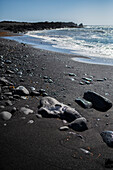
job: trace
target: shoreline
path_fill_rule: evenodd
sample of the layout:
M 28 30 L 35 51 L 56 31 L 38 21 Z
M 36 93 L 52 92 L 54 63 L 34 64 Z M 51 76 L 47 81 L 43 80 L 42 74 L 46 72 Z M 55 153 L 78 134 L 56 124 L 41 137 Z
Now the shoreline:
M 42 44 L 39 39 L 36 44 L 33 39 L 29 40 L 25 35 L 26 34 L 20 34 L 4 31 L 0 31 L 0 37 L 3 37 L 4 35 L 4 38 L 16 41 L 20 43 L 24 43 L 30 45 L 35 48 L 49 51 L 52 52 L 50 51 L 57 52 L 62 54 L 64 54 L 62 53 L 67 54 L 75 56 L 75 58 L 73 57 L 71 58 L 73 61 L 85 63 L 89 64 L 93 64 L 104 65 L 113 66 L 113 59 L 111 58 L 106 58 L 91 56 L 87 56 L 80 54 L 74 53 L 69 50 L 52 47 L 52 45 L 48 44 Z M 22 38 L 23 36 L 23 40 Z M 76 57 L 77 56 L 79 57 Z

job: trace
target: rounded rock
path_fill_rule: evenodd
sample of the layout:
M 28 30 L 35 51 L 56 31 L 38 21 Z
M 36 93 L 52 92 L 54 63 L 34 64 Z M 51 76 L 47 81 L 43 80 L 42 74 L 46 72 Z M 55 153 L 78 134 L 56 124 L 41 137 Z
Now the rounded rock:
M 0 113 L 0 118 L 4 120 L 8 120 L 11 119 L 12 115 L 11 113 L 7 111 L 4 111 Z

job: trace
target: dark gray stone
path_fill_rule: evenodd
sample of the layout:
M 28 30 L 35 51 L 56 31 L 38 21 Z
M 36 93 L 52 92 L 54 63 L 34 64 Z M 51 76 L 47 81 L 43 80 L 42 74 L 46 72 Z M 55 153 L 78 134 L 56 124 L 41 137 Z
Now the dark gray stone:
M 73 73 L 69 73 L 69 76 L 77 76 Z
M 14 74 L 14 72 L 10 70 L 6 70 L 6 74 Z
M 81 116 L 75 109 L 68 106 L 69 107 L 66 107 L 63 115 L 62 116 L 63 118 L 69 122 L 71 122 L 78 118 L 82 117 Z
M 25 114 L 26 115 L 34 113 L 32 112 L 34 111 L 30 109 L 25 107 L 21 107 L 20 112 Z
M 29 91 L 23 86 L 20 86 L 16 88 L 14 93 L 18 95 L 24 96 L 29 95 Z
M 113 148 L 113 131 L 104 131 L 100 134 L 103 140 L 107 145 L 108 146 L 112 148 Z
M 5 60 L 6 65 L 7 64 L 11 64 L 12 63 L 11 60 Z
M 40 96 L 40 93 L 36 91 L 33 91 L 29 94 L 32 96 Z
M 82 107 L 86 109 L 88 109 L 92 108 L 92 103 L 84 99 L 81 98 L 77 98 L 76 97 L 75 102 L 81 106 Z
M 87 122 L 85 118 L 83 117 L 79 118 L 78 118 L 69 124 L 68 125 L 69 127 L 76 131 L 80 131 L 78 132 L 84 131 L 88 129 L 87 124 Z
M 4 111 L 0 113 L 0 118 L 4 120 L 8 120 L 11 119 L 12 115 L 11 113 L 7 111 Z
M 11 101 L 9 100 L 8 100 L 4 103 L 8 106 L 12 106 L 13 105 Z
M 104 112 L 108 110 L 112 107 L 112 102 L 108 99 L 99 94 L 95 92 L 87 91 L 89 92 L 85 92 L 84 95 L 84 99 L 85 99 L 91 102 L 92 103 L 92 107 L 97 110 L 100 111 Z

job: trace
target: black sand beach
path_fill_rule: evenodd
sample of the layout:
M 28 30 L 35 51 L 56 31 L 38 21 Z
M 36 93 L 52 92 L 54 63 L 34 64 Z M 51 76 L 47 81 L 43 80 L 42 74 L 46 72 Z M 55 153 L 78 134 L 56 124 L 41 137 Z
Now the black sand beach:
M 63 54 L 34 48 L 25 44 L 20 44 L 17 42 L 0 38 L 0 77 L 3 77 L 13 83 L 13 89 L 21 85 L 25 87 L 30 91 L 30 87 L 35 87 L 37 92 L 38 91 L 43 88 L 47 94 L 61 102 L 74 108 L 84 117 L 87 119 L 88 130 L 82 132 L 78 132 L 71 129 L 67 131 L 60 131 L 59 128 L 65 125 L 59 118 L 37 118 L 38 107 L 40 100 L 43 96 L 42 95 L 36 96 L 28 96 L 23 99 L 18 96 L 14 97 L 3 94 L 8 91 L 7 87 L 2 86 L 0 106 L 5 106 L 5 108 L 0 107 L 0 112 L 5 111 L 11 112 L 14 106 L 17 110 L 12 114 L 12 118 L 7 121 L 0 120 L 0 169 L 4 170 L 73 170 L 77 169 L 84 170 L 103 170 L 109 168 L 113 169 L 113 163 L 109 163 L 108 160 L 113 161 L 113 149 L 108 147 L 103 141 L 100 135 L 101 132 L 105 130 L 113 130 L 113 108 L 112 108 L 105 112 L 98 111 L 93 108 L 89 109 L 84 109 L 75 102 L 75 99 L 79 97 L 83 97 L 84 93 L 90 90 L 98 93 L 113 101 L 113 92 L 112 88 L 113 84 L 113 66 L 96 65 L 76 62 L 70 59 L 77 56 L 73 55 Z M 21 107 L 27 107 L 35 111 L 32 114 L 26 115 L 20 112 Z M 92 83 L 83 82 L 83 77 L 92 78 Z M 52 81 L 49 82 L 45 80 L 45 76 L 48 76 Z M 11 70 L 15 74 L 10 74 L 7 70 Z M 7 100 L 10 100 L 12 104 L 7 104 Z M 72 76 L 68 73 L 74 73 L 76 76 Z M 86 149 L 89 152 L 85 152 Z

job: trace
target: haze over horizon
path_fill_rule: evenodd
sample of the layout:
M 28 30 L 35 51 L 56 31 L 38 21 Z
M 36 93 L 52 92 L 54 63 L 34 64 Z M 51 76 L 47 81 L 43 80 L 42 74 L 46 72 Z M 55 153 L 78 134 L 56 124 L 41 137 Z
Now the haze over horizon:
M 33 22 L 50 21 L 73 22 L 78 23 L 76 24 L 82 23 L 85 25 L 113 25 L 113 0 L 63 0 L 21 0 L 17 1 L 13 0 L 1 0 L 0 3 L 0 21 L 14 21 Z

